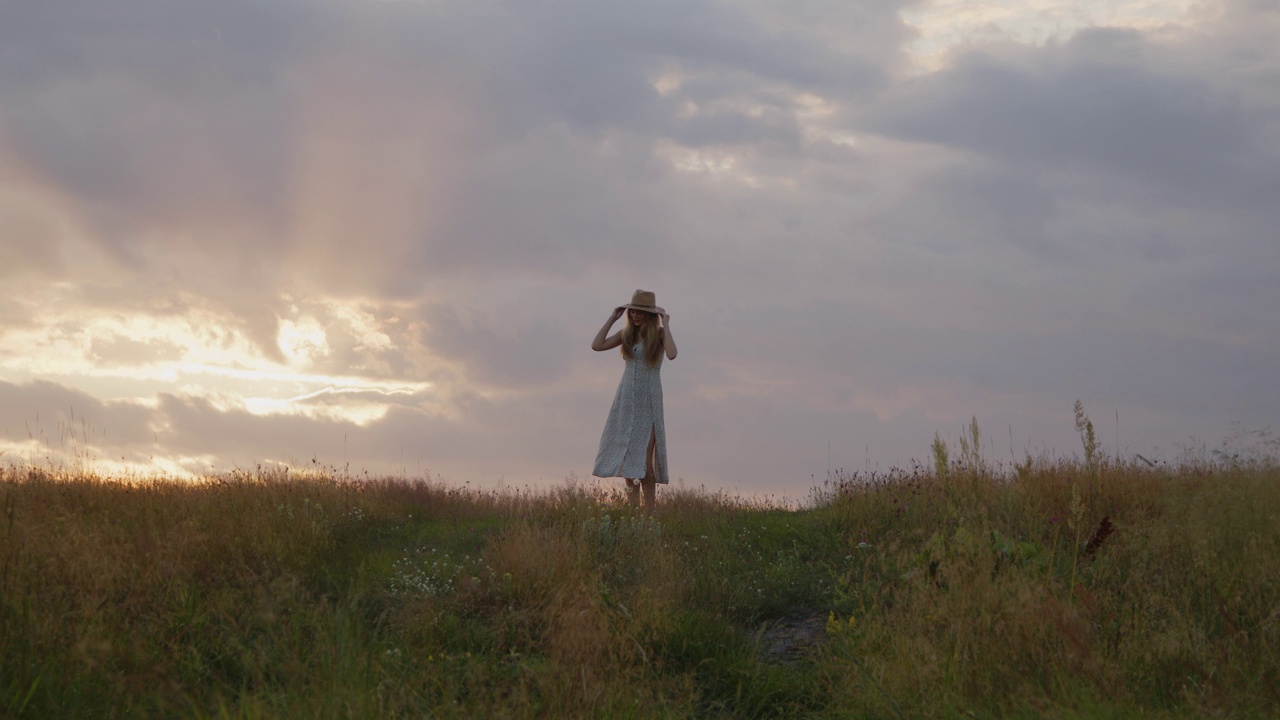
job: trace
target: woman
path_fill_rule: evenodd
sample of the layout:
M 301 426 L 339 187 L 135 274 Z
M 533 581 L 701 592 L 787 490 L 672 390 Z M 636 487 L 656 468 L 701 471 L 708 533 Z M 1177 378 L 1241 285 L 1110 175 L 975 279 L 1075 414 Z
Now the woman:
M 674 361 L 678 350 L 671 334 L 669 315 L 657 305 L 654 292 L 636 290 L 629 304 L 617 307 L 592 341 L 592 350 L 604 351 L 619 347 L 626 364 L 601 439 L 593 473 L 596 477 L 622 477 L 626 480 L 630 504 L 637 506 L 642 488 L 646 512 L 652 514 L 657 483 L 668 484 L 668 478 L 660 369 L 663 355 Z M 625 313 L 629 319 L 620 331 L 609 335 L 610 328 Z

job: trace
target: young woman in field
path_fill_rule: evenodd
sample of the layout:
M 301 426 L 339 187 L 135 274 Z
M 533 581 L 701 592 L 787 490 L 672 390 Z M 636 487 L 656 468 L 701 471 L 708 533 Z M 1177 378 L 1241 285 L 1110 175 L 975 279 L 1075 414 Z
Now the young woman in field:
M 625 367 L 603 431 L 593 472 L 596 477 L 622 477 L 626 480 L 630 502 L 636 507 L 643 488 L 645 512 L 653 513 L 657 484 L 668 484 L 668 475 L 660 372 L 663 356 L 674 361 L 677 355 L 677 348 L 671 333 L 669 315 L 657 305 L 654 292 L 636 290 L 629 304 L 615 308 L 592 342 L 592 350 L 605 351 L 620 347 Z M 609 330 L 625 313 L 628 318 L 621 330 L 610 335 Z

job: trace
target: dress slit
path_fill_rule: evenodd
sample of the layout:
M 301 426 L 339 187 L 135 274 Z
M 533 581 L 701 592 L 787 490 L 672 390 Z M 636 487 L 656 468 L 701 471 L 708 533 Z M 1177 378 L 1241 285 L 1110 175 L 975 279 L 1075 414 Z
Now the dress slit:
M 645 362 L 643 343 L 633 345 L 632 357 L 628 358 L 604 429 L 592 475 L 599 477 L 620 477 L 636 479 L 646 477 L 651 463 L 655 482 L 667 485 L 668 480 L 662 393 L 660 375 L 661 361 L 652 367 Z

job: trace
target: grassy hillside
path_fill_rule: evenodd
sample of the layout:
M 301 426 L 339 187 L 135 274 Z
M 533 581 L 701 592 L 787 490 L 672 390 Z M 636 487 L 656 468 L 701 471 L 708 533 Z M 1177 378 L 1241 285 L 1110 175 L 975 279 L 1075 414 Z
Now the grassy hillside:
M 250 474 L 198 483 L 132 482 L 19 468 L 0 476 L 0 716 L 19 717 L 983 717 L 1276 716 L 1280 700 L 1280 474 L 1271 463 L 1172 469 L 1118 465 L 1091 457 L 1088 462 L 1031 462 L 1002 474 L 964 461 L 886 477 L 833 476 L 800 511 L 704 492 L 661 489 L 655 519 L 629 512 L 619 495 L 572 485 L 544 492 L 479 493 L 434 483 Z M 819 624 L 817 634 L 773 632 L 783 618 Z

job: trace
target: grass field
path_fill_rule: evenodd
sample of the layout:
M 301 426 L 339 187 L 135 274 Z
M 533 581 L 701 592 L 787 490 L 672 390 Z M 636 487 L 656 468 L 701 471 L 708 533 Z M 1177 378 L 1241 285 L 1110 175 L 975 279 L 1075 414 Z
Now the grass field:
M 781 508 L 710 492 L 662 488 L 654 519 L 630 512 L 619 494 L 574 484 L 540 492 L 476 492 L 434 483 L 247 472 L 203 482 L 131 481 L 18 466 L 0 475 L 0 717 L 215 717 L 239 718 L 510 717 L 1275 717 L 1280 708 L 1280 471 L 1270 462 L 1149 467 L 1087 455 L 1086 461 L 1033 461 L 998 472 L 935 448 L 936 467 L 884 476 L 831 475 L 802 508 Z M 783 618 L 819 618 L 817 642 L 797 637 L 785 658 L 769 651 Z

